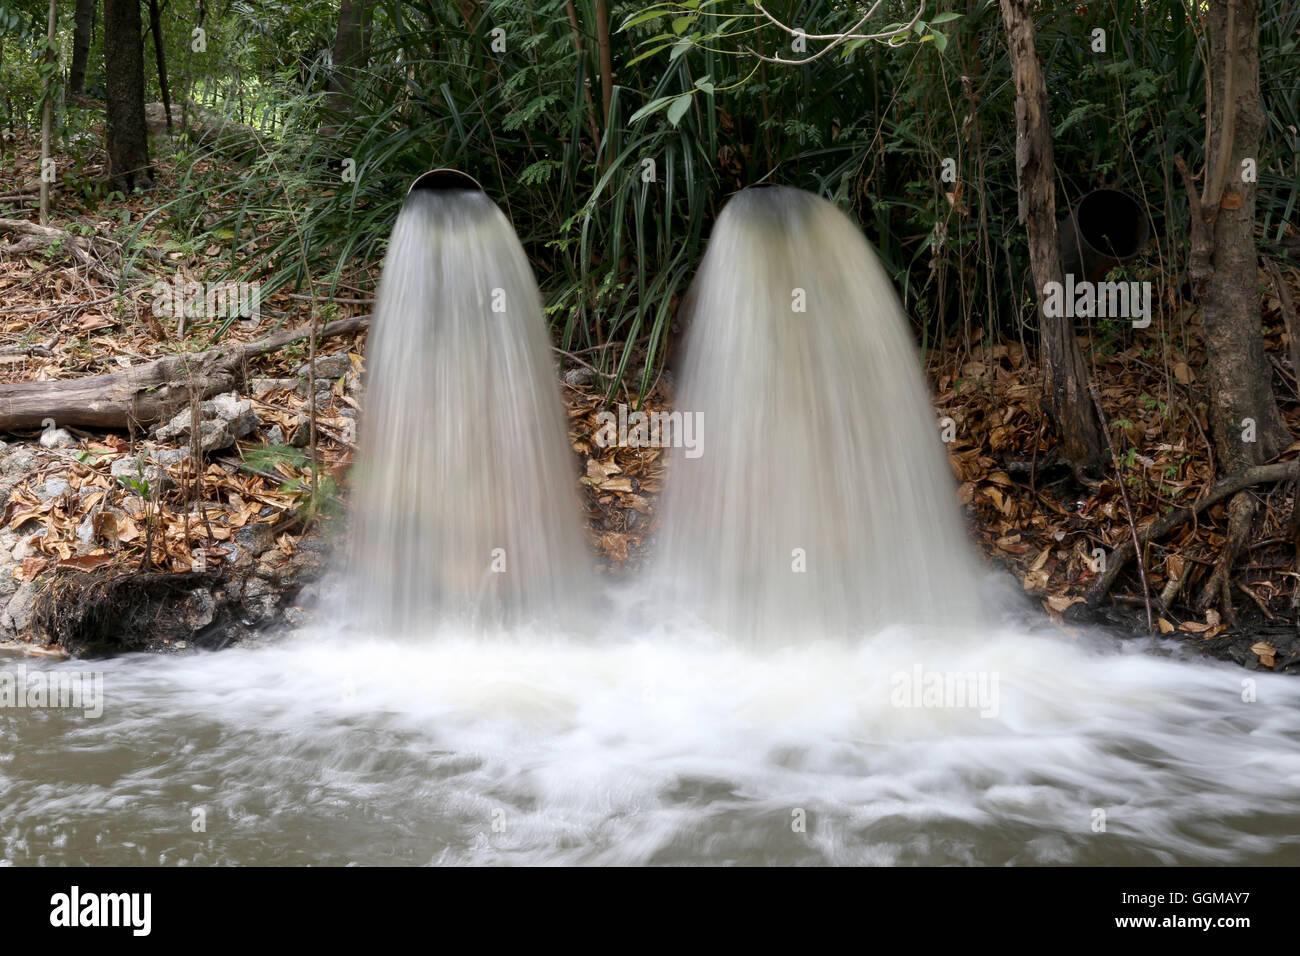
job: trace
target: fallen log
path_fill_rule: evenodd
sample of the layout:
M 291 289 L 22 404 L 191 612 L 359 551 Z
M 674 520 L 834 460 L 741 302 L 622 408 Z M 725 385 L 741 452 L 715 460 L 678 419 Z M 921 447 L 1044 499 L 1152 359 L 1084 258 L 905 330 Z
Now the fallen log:
M 310 325 L 273 334 L 257 341 L 200 352 L 169 355 L 121 371 L 80 378 L 0 384 L 0 432 L 39 428 L 45 418 L 53 419 L 58 426 L 137 430 L 170 418 L 189 404 L 192 384 L 200 400 L 238 388 L 246 379 L 248 359 L 278 350 L 310 335 Z M 360 331 L 369 326 L 369 316 L 357 316 L 329 323 L 318 331 L 318 340 Z
M 1252 467 L 1225 478 L 1213 485 L 1203 497 L 1191 505 L 1158 518 L 1137 535 L 1140 547 L 1145 547 L 1149 542 L 1160 539 L 1207 508 L 1253 485 L 1292 479 L 1295 475 L 1296 462 L 1288 461 Z M 1120 573 L 1137 552 L 1133 542 L 1129 541 L 1117 548 L 1107 558 L 1105 569 L 1085 594 L 1087 606 L 1095 607 L 1108 592 Z
M 115 287 L 120 282 L 119 278 L 106 263 L 95 243 L 96 237 L 86 237 L 73 235 L 61 229 L 21 220 L 0 218 L 0 237 L 9 236 L 18 237 L 7 242 L 0 239 L 0 256 L 27 254 L 59 243 L 90 272 Z

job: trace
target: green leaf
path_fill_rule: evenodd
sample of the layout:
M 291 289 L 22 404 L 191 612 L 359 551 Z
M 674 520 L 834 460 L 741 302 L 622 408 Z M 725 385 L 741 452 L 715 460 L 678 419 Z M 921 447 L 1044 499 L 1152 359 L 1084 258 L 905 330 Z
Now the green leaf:
M 628 120 L 629 125 L 633 124 L 668 107 L 677 97 L 663 97 L 652 101 L 635 112 Z
M 712 95 L 715 89 L 714 85 L 710 77 L 702 77 L 695 82 L 695 87 L 707 94 Z
M 671 15 L 672 11 L 665 9 L 652 9 L 652 10 L 635 15 L 631 17 L 622 24 L 620 31 L 626 31 L 632 27 Z
M 930 21 L 931 26 L 957 20 L 962 18 L 963 14 L 949 11 L 940 14 Z
M 696 17 L 690 16 L 685 16 L 674 19 L 672 27 L 674 33 L 680 35 L 694 23 Z
M 668 110 L 668 119 L 675 128 L 690 106 L 692 97 L 690 93 L 677 95 Z

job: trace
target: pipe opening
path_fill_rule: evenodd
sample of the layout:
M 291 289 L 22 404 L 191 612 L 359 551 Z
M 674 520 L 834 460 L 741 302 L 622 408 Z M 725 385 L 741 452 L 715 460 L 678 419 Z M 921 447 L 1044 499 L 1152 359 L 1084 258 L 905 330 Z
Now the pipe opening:
M 469 175 L 459 170 L 448 168 L 439 168 L 423 173 L 414 180 L 408 190 L 408 195 L 412 192 L 420 190 L 468 189 L 483 192 L 483 188 L 479 182 Z

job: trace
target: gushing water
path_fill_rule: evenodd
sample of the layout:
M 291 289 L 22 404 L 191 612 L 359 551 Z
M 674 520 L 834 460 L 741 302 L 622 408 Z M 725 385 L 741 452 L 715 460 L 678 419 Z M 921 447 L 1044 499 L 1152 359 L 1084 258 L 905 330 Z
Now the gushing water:
M 676 592 L 629 582 L 596 642 L 549 626 L 590 583 L 574 513 L 561 424 L 533 279 L 504 218 L 481 193 L 413 193 L 394 234 L 373 332 L 349 626 L 334 617 L 274 647 L 162 658 L 135 655 L 105 662 L 23 661 L 0 654 L 0 864 L 691 863 L 1293 863 L 1300 861 L 1300 697 L 1295 680 L 1197 660 L 1183 648 L 990 625 L 975 605 L 977 589 L 911 345 L 889 283 L 853 226 L 818 199 L 784 190 L 741 193 L 719 222 L 700 283 L 682 406 L 707 413 L 702 457 L 673 463 L 664 558 Z M 50 685 L 100 671 L 103 713 L 20 705 L 16 681 Z M 493 547 L 506 550 L 506 572 L 489 570 Z M 389 638 L 410 631 L 437 632 L 421 643 Z M 790 569 L 794 548 L 806 551 L 807 572 Z M 789 311 L 797 288 L 807 296 L 807 313 Z M 505 290 L 506 313 L 491 311 L 494 289 Z M 953 696 L 973 674 L 978 694 Z M 482 625 L 516 619 L 502 634 Z
M 436 622 L 457 616 L 487 626 L 533 621 L 559 623 L 587 582 L 588 556 L 581 534 L 575 482 L 538 287 L 508 220 L 483 192 L 466 188 L 415 189 L 410 193 L 399 215 L 382 273 L 367 357 L 367 391 L 353 501 L 350 595 L 356 618 L 384 633 L 424 633 Z
M 954 501 L 954 489 L 904 313 L 885 272 L 855 225 L 832 204 L 808 193 L 782 186 L 744 189 L 721 212 L 695 284 L 677 407 L 703 416 L 704 451 L 695 458 L 676 451 L 666 491 L 659 562 L 675 596 L 722 631 L 759 645 L 794 643 L 814 637 L 862 635 L 890 624 L 969 625 L 979 619 L 975 573 Z

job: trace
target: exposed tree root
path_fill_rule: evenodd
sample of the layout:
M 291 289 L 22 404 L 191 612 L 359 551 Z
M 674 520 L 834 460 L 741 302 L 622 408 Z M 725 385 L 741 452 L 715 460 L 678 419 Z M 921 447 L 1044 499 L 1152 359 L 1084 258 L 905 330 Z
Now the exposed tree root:
M 1211 487 L 1203 497 L 1189 507 L 1176 510 L 1154 521 L 1138 534 L 1139 545 L 1144 547 L 1149 542 L 1158 540 L 1211 506 L 1253 485 L 1292 479 L 1295 474 L 1295 462 L 1288 461 L 1252 467 L 1223 479 Z M 1133 542 L 1129 541 L 1118 547 L 1108 557 L 1105 569 L 1087 592 L 1086 599 L 1089 606 L 1095 607 L 1111 588 L 1119 575 L 1136 554 Z
M 1203 589 L 1197 605 L 1204 610 L 1218 603 L 1226 621 L 1235 625 L 1236 617 L 1231 594 L 1231 577 L 1233 564 L 1237 555 L 1246 543 L 1257 508 L 1254 498 L 1246 491 L 1237 491 L 1230 500 L 1227 538 L 1214 571 Z

